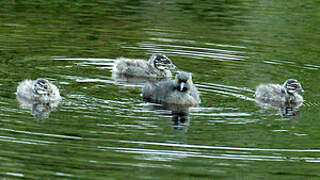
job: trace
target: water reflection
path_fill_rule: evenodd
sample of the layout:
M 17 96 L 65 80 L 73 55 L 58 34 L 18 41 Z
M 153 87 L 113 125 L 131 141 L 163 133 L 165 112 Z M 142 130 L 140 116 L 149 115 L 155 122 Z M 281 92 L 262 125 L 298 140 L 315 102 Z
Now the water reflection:
M 173 123 L 173 127 L 176 129 L 183 129 L 184 126 L 189 124 L 189 106 L 182 105 L 168 104 L 157 104 L 149 103 L 145 106 L 151 111 L 167 111 L 171 112 L 166 115 L 170 115 Z
M 39 102 L 31 101 L 25 98 L 18 96 L 17 95 L 17 99 L 21 108 L 25 109 L 29 109 L 32 115 L 36 116 L 37 117 L 41 117 L 45 118 L 49 116 L 50 112 L 56 108 L 57 108 L 58 105 L 60 101 L 48 102 Z
M 262 108 L 267 109 L 269 108 L 278 109 L 281 116 L 286 117 L 297 117 L 299 114 L 298 108 L 302 105 L 302 102 L 298 104 L 294 103 L 290 103 L 278 105 L 267 103 L 258 99 L 256 99 L 256 103 Z
M 0 176 L 31 179 L 45 176 L 53 179 L 57 177 L 99 179 L 124 179 L 128 177 L 135 179 L 209 179 L 242 177 L 245 169 L 247 180 L 265 176 L 269 179 L 305 179 L 319 177 L 320 168 L 314 164 L 320 162 L 317 142 L 319 135 L 318 126 L 319 89 L 317 77 L 320 69 L 318 58 L 319 40 L 318 2 L 314 1 L 258 1 L 169 1 L 118 1 L 114 0 L 93 2 L 81 1 L 17 1 L 1 0 L 0 71 L 2 78 L 0 85 L 0 119 L 1 165 Z M 203 102 L 200 108 L 190 109 L 185 113 L 178 108 L 157 106 L 151 111 L 144 111 L 141 106 L 140 89 L 144 82 L 134 79 L 111 79 L 111 69 L 117 57 L 138 57 L 155 53 L 164 53 L 170 55 L 178 67 L 193 73 Z M 286 121 L 278 121 L 279 117 L 267 114 L 253 113 L 260 109 L 254 103 L 252 88 L 261 82 L 276 81 L 289 77 L 304 79 L 308 91 L 306 109 L 301 118 L 293 123 Z M 15 83 L 23 78 L 51 77 L 64 86 L 64 95 L 68 100 L 51 121 L 39 124 L 25 119 L 33 117 L 18 109 L 14 95 Z M 25 103 L 32 115 L 47 116 L 55 107 L 50 104 Z M 296 116 L 300 107 L 275 107 L 284 116 Z M 33 56 L 63 56 L 74 58 L 52 60 Z M 73 167 L 82 167 L 85 163 L 85 170 Z
M 281 108 L 280 109 L 280 114 L 284 117 L 297 117 L 299 114 L 298 108 L 300 107 L 294 107 L 286 106 Z
M 185 126 L 189 126 L 190 121 L 189 120 L 189 113 L 180 113 L 172 112 L 172 116 L 173 128 L 177 130 L 183 130 Z

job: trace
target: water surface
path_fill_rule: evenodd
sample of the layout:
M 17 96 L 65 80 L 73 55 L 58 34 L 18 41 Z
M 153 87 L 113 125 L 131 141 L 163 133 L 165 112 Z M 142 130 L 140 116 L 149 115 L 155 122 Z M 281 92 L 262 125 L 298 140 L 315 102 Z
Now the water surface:
M 320 24 L 319 3 L 315 1 L 306 2 L 294 0 L 289 2 L 275 1 L 157 1 L 99 1 L 93 2 L 79 1 L 40 1 L 34 2 L 5 0 L 0 2 L 0 143 L 0 177 L 40 179 L 44 177 L 52 178 L 81 179 L 235 179 L 318 179 L 320 175 L 319 122 L 318 111 L 320 103 L 318 80 L 320 65 L 319 61 L 320 38 L 318 28 Z M 191 108 L 187 117 L 178 119 L 170 110 L 158 108 L 143 102 L 141 96 L 142 83 L 130 83 L 113 80 L 110 69 L 118 57 L 148 59 L 152 53 L 164 53 L 182 70 L 192 72 L 194 81 L 201 94 L 202 103 L 200 107 Z M 288 78 L 298 79 L 306 91 L 303 95 L 305 102 L 294 116 L 283 116 L 278 109 L 263 109 L 254 102 L 253 96 L 256 85 L 268 82 L 281 84 Z M 35 79 L 40 77 L 47 78 L 59 87 L 63 100 L 45 116 L 20 107 L 15 95 L 16 88 L 23 79 Z

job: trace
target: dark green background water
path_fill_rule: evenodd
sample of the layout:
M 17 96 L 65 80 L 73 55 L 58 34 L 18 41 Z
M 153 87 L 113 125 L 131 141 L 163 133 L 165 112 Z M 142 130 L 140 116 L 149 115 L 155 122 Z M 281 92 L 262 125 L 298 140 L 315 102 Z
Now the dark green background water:
M 41 179 L 45 178 L 90 179 L 320 179 L 320 124 L 319 113 L 320 99 L 319 95 L 320 45 L 320 2 L 295 0 L 287 1 L 271 0 L 247 1 L 225 0 L 174 0 L 170 1 L 132 0 L 87 1 L 83 0 L 28 1 L 1 0 L 0 6 L 0 177 Z M 189 120 L 184 123 L 176 123 L 170 111 L 153 109 L 141 100 L 141 84 L 129 84 L 113 81 L 110 71 L 115 59 L 119 57 L 148 59 L 150 55 L 157 52 L 165 53 L 181 69 L 193 73 L 193 79 L 201 92 L 202 106 L 190 109 Z M 277 109 L 261 109 L 252 99 L 255 87 L 259 84 L 269 82 L 282 84 L 287 78 L 297 78 L 305 90 L 304 105 L 300 108 L 296 117 L 282 117 Z M 24 79 L 35 79 L 39 77 L 48 78 L 59 87 L 63 100 L 46 118 L 31 114 L 30 109 L 20 108 L 15 96 L 16 86 Z

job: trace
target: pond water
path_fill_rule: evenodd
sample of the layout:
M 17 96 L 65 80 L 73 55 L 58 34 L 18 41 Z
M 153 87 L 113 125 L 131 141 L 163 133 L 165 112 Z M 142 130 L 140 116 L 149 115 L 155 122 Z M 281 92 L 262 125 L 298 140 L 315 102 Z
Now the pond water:
M 320 122 L 319 117 L 320 95 L 319 79 L 320 61 L 320 3 L 316 1 L 284 1 L 270 0 L 248 1 L 226 0 L 204 1 L 187 0 L 159 1 L 146 0 L 72 1 L 19 1 L 5 0 L 0 3 L 0 177 L 38 179 L 45 178 L 88 179 L 275 179 L 320 179 L 320 173 Z M 190 109 L 188 116 L 183 118 L 173 115 L 170 110 L 156 108 L 142 101 L 141 90 L 143 83 L 133 83 L 113 80 L 110 69 L 118 57 L 148 59 L 152 53 L 165 53 L 179 69 L 192 73 L 194 82 L 201 94 L 202 105 Z M 255 103 L 253 97 L 256 86 L 262 83 L 273 83 L 282 84 L 287 78 L 294 78 L 300 81 L 304 89 L 304 104 L 292 115 L 285 115 L 275 108 L 262 108 Z M 47 78 L 59 88 L 63 99 L 51 112 L 39 113 L 31 109 L 20 107 L 15 94 L 18 83 L 25 79 L 35 79 L 40 77 Z

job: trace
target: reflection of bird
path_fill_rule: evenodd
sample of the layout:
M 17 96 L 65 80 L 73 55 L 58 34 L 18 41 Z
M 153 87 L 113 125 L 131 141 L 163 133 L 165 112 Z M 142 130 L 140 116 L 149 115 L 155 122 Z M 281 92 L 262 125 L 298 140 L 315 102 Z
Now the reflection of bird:
M 188 114 L 189 116 L 189 107 L 187 106 L 182 105 L 166 104 L 146 104 L 146 106 L 145 106 L 148 110 L 149 111 L 157 111 L 161 112 L 162 115 L 171 116 L 174 124 L 172 125 L 177 126 L 174 128 L 179 128 L 180 125 L 187 125 L 184 123 L 187 123 L 189 119 Z M 170 111 L 172 112 L 167 112 Z
M 198 92 L 192 81 L 192 78 L 190 73 L 183 72 L 179 72 L 176 76 L 174 80 L 161 81 L 156 83 L 146 83 L 143 89 L 143 99 L 148 102 L 158 103 L 163 104 L 175 105 L 192 106 L 196 106 L 201 103 L 200 97 Z
M 60 100 L 61 98 L 58 88 L 47 80 L 45 79 L 38 79 L 36 80 L 25 80 L 20 83 L 17 89 L 17 97 L 21 99 L 22 98 L 28 101 L 37 102 L 37 103 L 42 102 L 52 102 Z
M 29 109 L 31 112 L 31 114 L 40 117 L 48 117 L 51 111 L 57 107 L 60 101 L 48 102 L 37 102 L 26 99 L 19 96 L 17 96 L 17 99 L 19 103 L 21 108 L 25 109 Z
M 285 106 L 284 107 L 280 107 L 279 110 L 280 114 L 284 117 L 295 117 L 299 115 L 298 108 L 299 107 Z
M 173 125 L 177 127 L 174 127 L 178 129 L 178 127 L 188 122 L 189 119 L 188 114 L 178 113 L 173 113 L 172 116 L 172 120 L 174 124 Z
M 116 74 L 119 75 L 123 75 L 136 77 L 153 78 L 170 78 L 172 75 L 170 69 L 175 69 L 175 67 L 172 62 L 169 58 L 162 54 L 156 54 L 152 56 L 151 56 L 149 60 L 149 61 L 142 60 L 136 59 L 132 59 L 120 58 L 116 61 L 112 71 Z
M 303 92 L 302 86 L 301 85 L 297 80 L 293 79 L 288 79 L 283 85 L 275 84 L 263 84 L 259 85 L 256 89 L 255 95 L 255 99 L 260 103 L 268 104 L 269 105 L 278 107 L 291 106 L 298 106 L 302 104 L 303 102 L 303 98 L 296 92 Z

